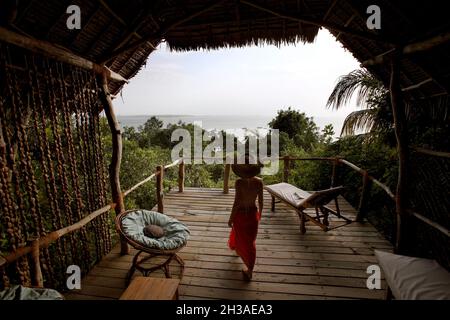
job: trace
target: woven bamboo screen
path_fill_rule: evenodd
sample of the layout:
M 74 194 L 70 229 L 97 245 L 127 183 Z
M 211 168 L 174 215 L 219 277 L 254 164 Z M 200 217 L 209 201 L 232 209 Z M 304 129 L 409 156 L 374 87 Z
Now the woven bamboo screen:
M 450 158 L 433 156 L 414 152 L 411 156 L 410 193 L 411 204 L 414 211 L 420 214 L 446 228 L 450 230 Z M 414 220 L 414 224 L 411 227 L 411 238 L 415 242 L 410 246 L 415 249 L 411 254 L 432 258 L 438 260 L 440 264 L 450 271 L 450 238 L 438 230 L 429 226 L 423 222 Z
M 72 224 L 93 211 L 105 205 L 107 200 L 106 173 L 100 133 L 100 118 L 101 106 L 98 99 L 98 85 L 94 74 L 0 43 L 0 88 L 1 92 L 0 109 L 0 202 L 1 206 L 0 225 L 0 253 L 4 255 L 47 233 Z M 84 273 L 106 253 L 111 249 L 110 219 L 107 213 L 96 219 L 86 227 L 59 240 L 48 248 L 40 251 L 45 286 L 63 289 L 65 283 L 67 266 L 77 264 Z M 3 286 L 11 283 L 30 284 L 30 266 L 27 256 L 10 265 L 2 272 Z

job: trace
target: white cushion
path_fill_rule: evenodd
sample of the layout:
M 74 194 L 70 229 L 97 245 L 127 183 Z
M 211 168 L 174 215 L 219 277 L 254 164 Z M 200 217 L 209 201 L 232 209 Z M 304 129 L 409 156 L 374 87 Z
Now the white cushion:
M 298 208 L 302 203 L 303 200 L 311 196 L 311 194 L 290 184 L 282 182 L 277 184 L 269 185 L 265 186 L 265 189 L 274 194 L 279 198 L 287 202 L 293 206 Z
M 380 265 L 385 275 L 386 280 L 395 298 L 401 300 L 450 300 L 450 273 L 434 260 L 398 255 L 386 252 L 375 250 L 375 254 Z

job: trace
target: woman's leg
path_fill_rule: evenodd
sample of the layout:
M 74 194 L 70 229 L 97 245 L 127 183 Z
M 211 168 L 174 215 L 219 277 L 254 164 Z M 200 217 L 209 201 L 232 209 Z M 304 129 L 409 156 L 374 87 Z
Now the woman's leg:
M 259 215 L 237 214 L 233 226 L 233 230 L 235 249 L 237 254 L 239 255 L 246 266 L 246 268 L 242 270 L 245 280 L 251 280 L 253 271 L 256 260 L 256 238 L 258 229 Z

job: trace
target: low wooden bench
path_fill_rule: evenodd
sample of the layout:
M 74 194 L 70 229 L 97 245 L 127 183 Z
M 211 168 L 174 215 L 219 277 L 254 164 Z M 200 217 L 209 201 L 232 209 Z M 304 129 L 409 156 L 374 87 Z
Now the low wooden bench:
M 178 300 L 178 288 L 180 281 L 179 279 L 164 278 L 142 277 L 135 277 L 131 282 L 131 283 L 120 297 L 120 300 Z

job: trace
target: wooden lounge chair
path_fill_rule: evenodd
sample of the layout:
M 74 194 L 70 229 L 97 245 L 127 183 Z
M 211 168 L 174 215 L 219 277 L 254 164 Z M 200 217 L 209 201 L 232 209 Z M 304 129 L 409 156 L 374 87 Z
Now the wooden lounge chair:
M 306 231 L 305 224 L 307 219 L 308 220 L 319 226 L 322 230 L 326 231 L 349 224 L 353 221 L 341 215 L 337 199 L 344 188 L 343 186 L 317 191 L 310 193 L 287 183 L 277 183 L 279 184 L 268 185 L 264 187 L 272 196 L 271 210 L 275 212 L 275 198 L 295 209 L 299 216 L 300 220 L 300 231 L 303 235 Z M 343 224 L 330 228 L 328 217 L 330 213 L 344 220 Z M 312 216 L 304 211 L 309 208 L 315 208 L 315 216 Z M 336 211 L 328 206 L 327 206 L 333 200 L 335 201 Z

